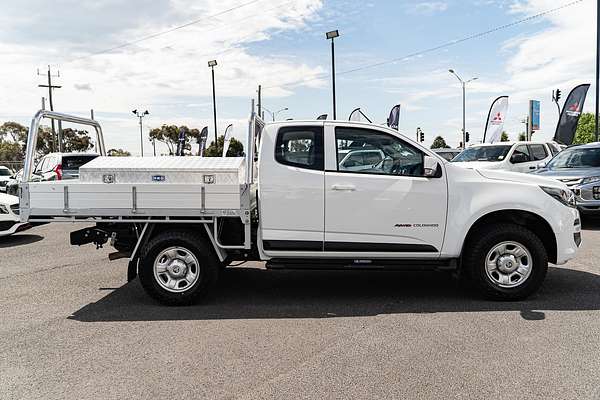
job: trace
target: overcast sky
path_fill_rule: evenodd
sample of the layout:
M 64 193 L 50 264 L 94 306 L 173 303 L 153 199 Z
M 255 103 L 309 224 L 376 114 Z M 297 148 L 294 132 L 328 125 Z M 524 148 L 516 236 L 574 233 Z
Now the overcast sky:
M 44 74 L 48 64 L 61 75 L 54 81 L 63 87 L 54 91 L 56 111 L 87 115 L 92 107 L 105 130 L 107 148 L 123 148 L 139 154 L 139 130 L 131 109 L 148 109 L 151 114 L 144 121 L 144 131 L 165 123 L 212 129 L 211 75 L 206 61 L 217 58 L 216 81 L 219 131 L 234 122 L 235 136 L 243 137 L 250 104 L 259 83 L 264 87 L 264 105 L 271 110 L 289 107 L 279 118 L 313 118 L 322 113 L 331 113 L 330 48 L 324 32 L 339 28 L 341 35 L 336 41 L 338 80 L 338 118 L 345 118 L 357 106 L 378 123 L 384 121 L 392 105 L 402 103 L 400 130 L 412 138 L 418 126 L 422 127 L 428 144 L 439 134 L 455 147 L 459 141 L 462 114 L 460 84 L 447 70 L 452 67 L 465 78 L 478 77 L 468 88 L 467 127 L 473 142 L 481 139 L 489 106 L 496 96 L 510 95 L 510 106 L 506 129 L 514 140 L 525 127 L 519 122 L 527 113 L 527 100 L 541 100 L 541 130 L 535 138 L 551 139 L 559 113 L 551 100 L 551 89 L 561 88 L 565 94 L 578 83 L 592 83 L 595 75 L 595 0 L 584 0 L 551 14 L 471 40 L 392 63 L 386 62 L 531 16 L 567 4 L 573 0 L 448 0 L 444 1 L 392 0 L 150 0 L 94 0 L 26 0 L 18 2 L 4 2 L 0 16 L 0 49 L 3 61 L 0 65 L 0 122 L 12 120 L 27 124 L 46 92 L 36 86 L 46 78 L 37 76 L 37 68 Z M 585 109 L 593 110 L 595 87 L 591 88 Z M 148 38 L 188 23 L 186 27 Z M 378 63 L 383 65 L 347 72 Z

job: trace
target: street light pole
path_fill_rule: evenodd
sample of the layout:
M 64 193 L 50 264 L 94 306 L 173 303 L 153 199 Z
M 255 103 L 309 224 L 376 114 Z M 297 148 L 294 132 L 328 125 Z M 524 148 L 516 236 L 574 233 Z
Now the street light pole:
M 211 68 L 212 82 L 212 86 L 213 108 L 213 115 L 214 129 L 215 143 L 215 147 L 217 144 L 218 135 L 217 122 L 216 102 L 215 83 L 215 77 L 214 68 L 217 64 L 217 60 L 212 60 L 208 62 L 208 66 Z
M 143 124 L 142 119 L 149 114 L 148 110 L 143 111 L 145 112 L 140 112 L 136 109 L 131 112 L 139 118 L 140 136 L 140 147 L 141 145 L 140 152 L 142 158 L 144 156 L 143 135 Z
M 335 52 L 334 39 L 339 37 L 339 30 L 335 30 L 326 33 L 326 38 L 331 40 L 331 53 L 332 75 L 332 87 L 333 109 L 333 119 L 336 120 L 336 92 L 335 69 Z
M 288 107 L 286 107 L 274 112 L 262 106 L 262 108 L 263 110 L 268 112 L 272 117 L 272 121 L 275 122 L 277 114 L 278 114 L 284 111 L 288 111 Z
M 449 72 L 454 75 L 458 79 L 461 84 L 462 88 L 463 111 L 462 122 L 462 149 L 466 148 L 466 85 L 469 83 L 474 81 L 478 79 L 477 77 L 471 79 L 465 82 L 453 69 L 449 69 Z
M 596 143 L 598 140 L 598 113 L 600 110 L 600 70 L 598 64 L 600 64 L 600 0 L 596 1 L 596 117 L 595 132 Z

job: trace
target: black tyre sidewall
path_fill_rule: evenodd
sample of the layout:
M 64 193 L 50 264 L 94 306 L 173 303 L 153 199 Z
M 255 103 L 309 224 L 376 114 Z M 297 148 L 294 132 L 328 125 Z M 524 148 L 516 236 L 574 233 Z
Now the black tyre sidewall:
M 539 289 L 545 278 L 548 267 L 548 258 L 546 250 L 542 242 L 533 232 L 522 226 L 509 224 L 501 224 L 482 229 L 478 232 L 468 246 L 466 253 L 465 262 L 469 278 L 474 287 L 486 297 L 498 300 L 521 300 L 532 294 Z M 526 247 L 532 257 L 532 267 L 531 274 L 523 284 L 513 288 L 503 288 L 494 284 L 486 274 L 486 257 L 491 249 L 502 242 L 507 241 L 517 242 Z
M 146 292 L 152 297 L 166 305 L 190 305 L 208 295 L 214 287 L 218 278 L 219 264 L 213 251 L 205 245 L 203 237 L 194 233 L 176 232 L 164 232 L 149 241 L 143 249 L 140 256 L 139 273 L 140 281 Z M 192 252 L 198 260 L 200 277 L 197 282 L 186 291 L 177 293 L 171 292 L 163 288 L 156 280 L 154 273 L 154 262 L 159 253 L 165 249 L 174 246 L 182 247 Z

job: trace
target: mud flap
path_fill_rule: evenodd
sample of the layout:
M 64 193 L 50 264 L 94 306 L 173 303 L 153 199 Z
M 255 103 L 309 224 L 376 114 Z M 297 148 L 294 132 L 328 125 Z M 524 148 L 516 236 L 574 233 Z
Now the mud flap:
M 127 278 L 127 282 L 130 282 L 136 278 L 137 274 L 138 264 L 139 258 L 136 258 L 128 262 Z

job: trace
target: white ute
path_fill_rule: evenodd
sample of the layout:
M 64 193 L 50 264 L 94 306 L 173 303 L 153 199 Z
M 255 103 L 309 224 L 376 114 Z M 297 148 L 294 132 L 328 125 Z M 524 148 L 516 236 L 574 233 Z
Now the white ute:
M 292 121 L 264 124 L 253 111 L 249 124 L 247 157 L 241 158 L 157 157 L 137 158 L 100 157 L 81 167 L 79 180 L 30 182 L 36 134 L 29 135 L 21 197 L 22 222 L 95 222 L 95 226 L 70 233 L 72 245 L 110 243 L 116 250 L 110 258 L 129 258 L 128 280 L 138 275 L 146 293 L 166 304 L 181 305 L 194 302 L 214 289 L 220 270 L 233 261 L 263 260 L 268 268 L 313 269 L 392 269 L 413 268 L 454 270 L 489 299 L 521 300 L 540 288 L 550 263 L 563 264 L 574 257 L 581 242 L 580 220 L 572 192 L 560 182 L 531 175 L 457 167 L 391 129 L 370 124 L 336 121 Z M 42 117 L 93 125 L 96 129 L 100 154 L 105 155 L 101 126 L 95 121 L 42 110 L 35 115 L 29 132 L 35 133 Z M 339 164 L 350 151 L 379 150 L 384 158 L 376 163 L 366 156 L 363 167 L 354 163 L 350 171 Z

